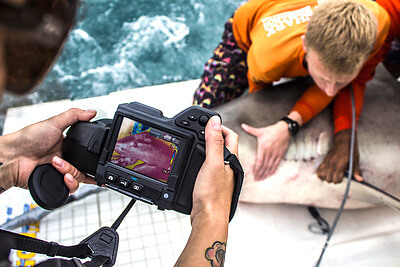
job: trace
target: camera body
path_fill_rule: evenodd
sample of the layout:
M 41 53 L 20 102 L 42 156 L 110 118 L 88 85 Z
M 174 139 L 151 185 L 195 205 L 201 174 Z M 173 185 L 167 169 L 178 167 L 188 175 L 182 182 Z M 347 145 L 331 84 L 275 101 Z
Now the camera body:
M 199 107 L 193 106 L 188 108 L 171 118 L 164 117 L 161 111 L 137 102 L 119 105 L 110 126 L 103 123 L 95 123 L 81 122 L 72 126 L 67 133 L 63 147 L 63 157 L 81 171 L 93 175 L 97 183 L 129 196 L 147 203 L 157 205 L 159 209 L 169 209 L 190 215 L 192 207 L 192 197 L 193 189 L 197 175 L 205 159 L 205 127 L 210 117 L 218 114 L 212 111 Z
M 91 122 L 77 122 L 70 127 L 62 144 L 62 157 L 81 171 L 94 177 L 100 187 L 104 185 L 111 189 L 147 203 L 157 205 L 159 209 L 170 209 L 189 215 L 192 209 L 192 196 L 197 175 L 205 160 L 205 127 L 211 117 L 218 114 L 212 111 L 195 106 L 189 107 L 172 118 L 165 118 L 161 111 L 137 102 L 119 105 L 112 121 L 108 119 Z M 64 182 L 64 175 L 59 172 L 49 162 L 36 167 L 31 174 L 28 182 L 30 192 L 34 200 L 43 208 L 51 210 L 60 207 L 68 202 L 69 189 Z M 81 242 L 79 248 L 74 255 L 96 259 L 95 262 L 109 262 L 114 265 L 118 243 L 118 235 L 116 229 L 135 201 L 131 201 L 111 227 L 103 227 Z M 244 172 L 235 154 L 231 154 L 225 146 L 223 160 L 225 165 L 229 165 L 234 174 L 234 185 L 230 210 L 229 220 L 232 219 L 236 210 L 243 181 Z M 71 250 L 55 244 L 42 241 L 42 252 L 52 256 L 57 255 L 71 257 Z M 28 246 L 35 245 L 33 241 Z

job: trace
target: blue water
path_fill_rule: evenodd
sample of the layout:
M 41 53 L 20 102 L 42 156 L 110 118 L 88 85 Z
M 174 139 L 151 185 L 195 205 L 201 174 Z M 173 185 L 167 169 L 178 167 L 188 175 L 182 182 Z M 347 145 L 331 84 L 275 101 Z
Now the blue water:
M 199 78 L 204 64 L 211 56 L 213 50 L 221 39 L 224 22 L 244 0 L 181 0 L 177 1 L 165 0 L 140 0 L 136 1 L 120 0 L 109 1 L 103 0 L 84 0 L 78 16 L 78 21 L 74 29 L 71 33 L 63 51 L 53 69 L 42 84 L 34 93 L 24 97 L 5 96 L 1 108 L 3 114 L 8 107 L 37 103 L 66 98 L 76 99 L 104 95 L 114 91 Z

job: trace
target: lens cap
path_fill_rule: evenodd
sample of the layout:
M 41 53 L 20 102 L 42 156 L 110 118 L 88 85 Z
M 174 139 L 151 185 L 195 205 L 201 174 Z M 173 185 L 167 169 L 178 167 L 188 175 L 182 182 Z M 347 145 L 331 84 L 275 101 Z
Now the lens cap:
M 48 210 L 52 210 L 62 206 L 67 202 L 69 194 L 69 188 L 65 185 L 63 175 L 59 172 L 50 164 L 44 164 L 35 168 L 30 177 L 28 182 L 29 188 L 31 195 L 37 204 L 41 207 Z

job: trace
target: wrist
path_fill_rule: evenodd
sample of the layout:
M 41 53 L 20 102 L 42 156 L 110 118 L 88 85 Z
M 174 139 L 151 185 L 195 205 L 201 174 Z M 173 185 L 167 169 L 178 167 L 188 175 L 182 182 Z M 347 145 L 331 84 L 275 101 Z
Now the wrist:
M 298 132 L 300 128 L 300 126 L 298 122 L 297 121 L 290 118 L 286 116 L 287 117 L 284 117 L 279 121 L 285 123 L 289 134 L 291 135 L 289 136 L 295 136 Z
M 213 225 L 228 225 L 229 221 L 229 212 L 231 211 L 224 209 L 218 209 L 214 207 L 210 206 L 199 210 L 193 210 L 192 214 L 191 219 L 192 228 L 196 228 L 200 227 L 209 226 L 213 227 Z
M 11 160 L 6 162 L 1 162 L 3 163 L 0 167 L 0 193 L 1 193 L 7 190 L 16 185 L 16 181 L 15 177 L 16 177 L 15 173 L 17 173 L 18 165 L 17 161 L 15 160 Z
M 202 216 L 196 216 L 192 221 L 192 234 L 206 233 L 207 233 L 207 239 L 218 240 L 222 242 L 226 242 L 228 233 L 229 221 L 229 217 L 224 218 L 219 216 L 214 216 L 217 214 L 202 214 Z M 209 232 L 212 231 L 212 234 Z M 209 243 L 211 242 L 206 242 Z
M 0 164 L 0 193 L 16 185 L 16 179 L 18 172 L 18 161 L 17 150 L 13 141 L 15 133 L 7 135 L 0 137 L 0 147 L 2 148 L 0 151 L 0 162 L 3 164 Z
M 0 162 L 4 163 L 11 160 L 16 158 L 20 154 L 19 152 L 19 148 L 17 140 L 18 140 L 19 132 L 15 132 L 15 133 L 8 134 L 3 136 L 0 136 L 0 148 L 1 146 L 0 153 Z
M 303 118 L 301 114 L 299 112 L 295 111 L 291 111 L 287 116 L 289 118 L 295 121 L 299 124 L 300 128 L 303 124 Z

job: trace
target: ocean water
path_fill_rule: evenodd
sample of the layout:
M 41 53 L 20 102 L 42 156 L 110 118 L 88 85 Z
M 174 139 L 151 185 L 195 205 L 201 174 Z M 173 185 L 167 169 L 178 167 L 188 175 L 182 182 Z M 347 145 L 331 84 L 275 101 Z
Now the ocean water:
M 127 89 L 199 78 L 204 64 L 211 56 L 214 49 L 221 39 L 224 23 L 244 0 L 232 0 L 137 0 L 133 1 L 123 0 L 83 0 L 78 16 L 77 22 L 57 62 L 42 84 L 32 93 L 23 97 L 16 97 L 9 95 L 4 96 L 0 109 L 0 115 L 3 119 L 7 108 L 12 107 L 68 98 L 77 99 L 103 95 L 116 91 Z M 0 118 L 0 133 L 2 127 Z

